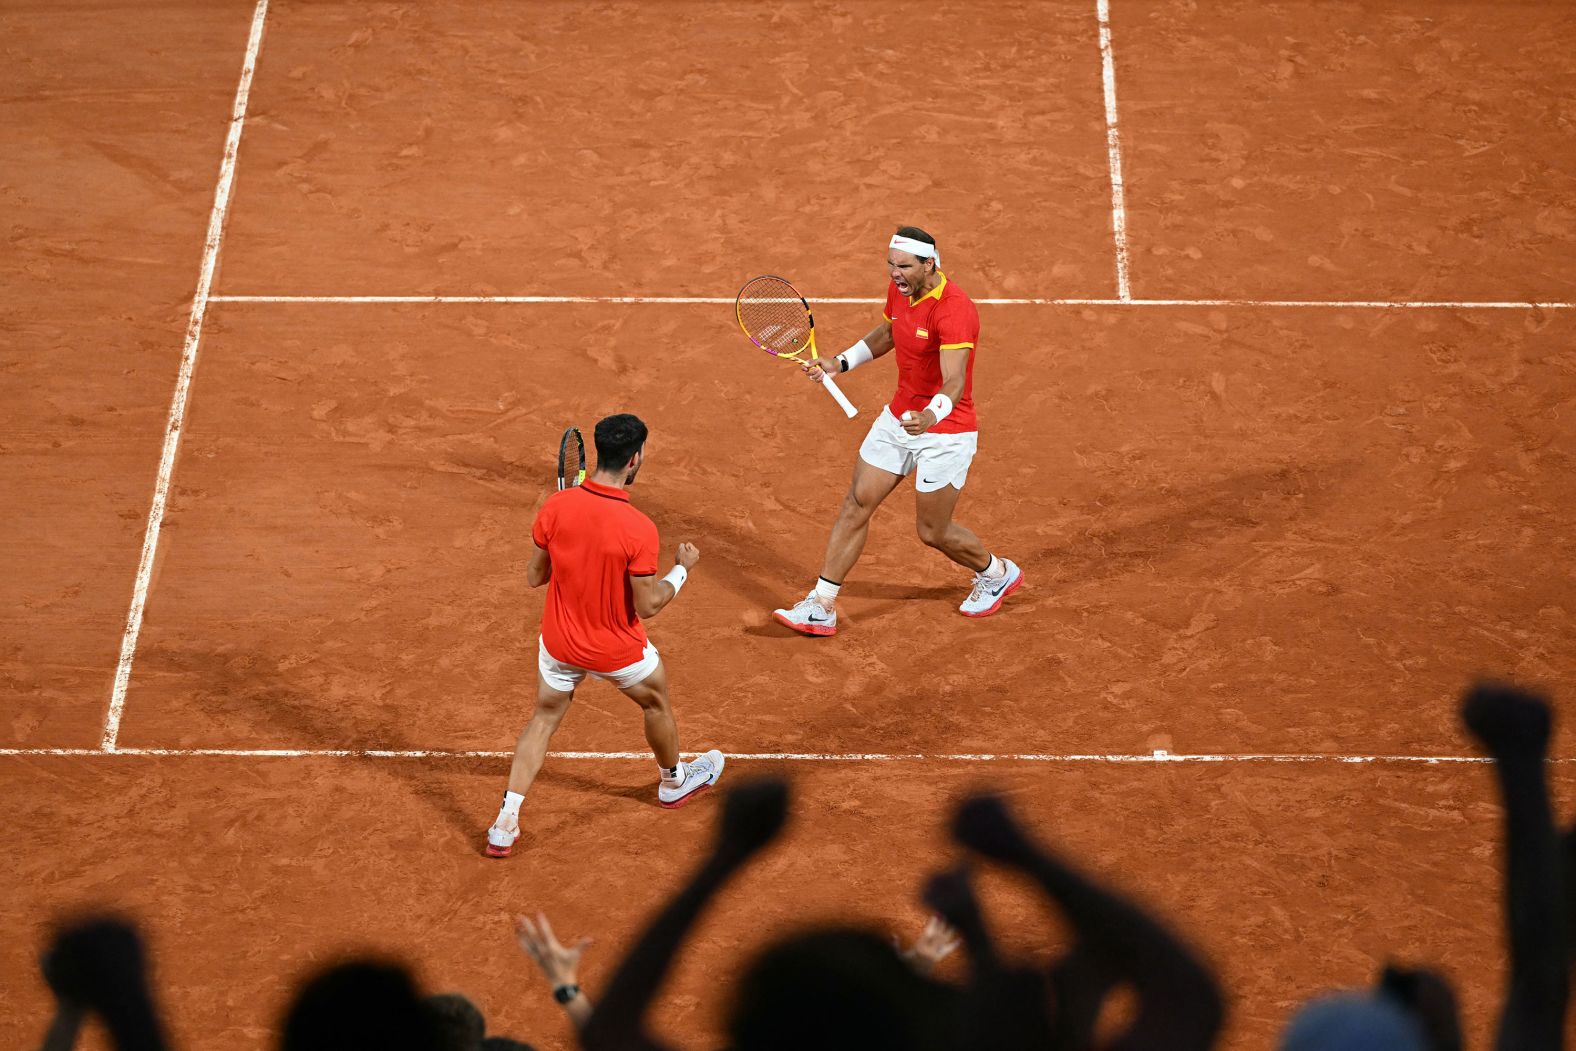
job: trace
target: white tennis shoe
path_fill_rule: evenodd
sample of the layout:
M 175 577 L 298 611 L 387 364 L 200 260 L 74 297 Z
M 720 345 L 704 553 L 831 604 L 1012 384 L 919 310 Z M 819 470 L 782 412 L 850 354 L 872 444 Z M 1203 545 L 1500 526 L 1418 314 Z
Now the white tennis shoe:
M 678 808 L 711 787 L 720 779 L 725 765 L 725 756 L 719 750 L 713 749 L 689 762 L 681 763 L 679 780 L 673 783 L 663 780 L 659 783 L 658 799 L 661 806 L 670 809 Z
M 981 573 L 975 575 L 971 591 L 959 608 L 963 615 L 974 618 L 990 616 L 999 610 L 1004 599 L 1023 584 L 1024 576 L 1020 568 L 1010 560 L 1003 560 L 1005 572 L 1001 578 L 990 578 Z
M 774 609 L 773 617 L 779 622 L 804 635 L 819 637 L 828 637 L 837 633 L 837 615 L 835 611 L 827 608 L 822 604 L 816 592 L 812 590 L 806 598 L 789 609 Z
M 513 846 L 521 833 L 518 825 L 512 830 L 502 827 L 496 823 L 488 829 L 485 855 L 494 858 L 501 858 L 508 857 L 512 851 Z

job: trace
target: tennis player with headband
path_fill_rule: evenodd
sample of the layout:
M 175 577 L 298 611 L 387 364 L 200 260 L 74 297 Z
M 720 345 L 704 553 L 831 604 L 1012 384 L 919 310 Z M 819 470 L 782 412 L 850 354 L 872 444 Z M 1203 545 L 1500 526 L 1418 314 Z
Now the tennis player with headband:
M 978 444 L 972 380 L 973 356 L 979 332 L 978 312 L 970 298 L 941 272 L 935 238 L 917 227 L 901 227 L 889 241 L 887 261 L 890 280 L 883 322 L 834 360 L 838 373 L 855 369 L 896 350 L 898 391 L 871 427 L 859 451 L 851 485 L 831 533 L 820 577 L 807 597 L 789 609 L 775 610 L 776 620 L 811 637 L 836 635 L 838 591 L 864 549 L 872 513 L 908 474 L 916 472 L 917 533 L 923 542 L 976 574 L 960 612 L 969 617 L 986 617 L 998 611 L 1004 598 L 1024 583 L 1020 567 L 989 552 L 974 533 L 953 521 L 953 514 Z M 818 382 L 834 362 L 811 361 L 801 367 Z

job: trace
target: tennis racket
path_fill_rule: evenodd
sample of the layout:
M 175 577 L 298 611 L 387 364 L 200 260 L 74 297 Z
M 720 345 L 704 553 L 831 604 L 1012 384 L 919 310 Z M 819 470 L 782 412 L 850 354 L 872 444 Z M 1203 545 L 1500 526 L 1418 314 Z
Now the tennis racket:
M 809 360 L 818 360 L 813 318 L 807 302 L 791 284 L 781 277 L 765 275 L 750 280 L 739 292 L 736 303 L 736 316 L 741 329 L 754 344 L 771 355 L 802 363 L 807 360 L 802 355 L 807 351 Z M 822 385 L 851 419 L 859 412 L 842 392 L 829 373 L 823 369 Z
M 565 430 L 561 438 L 558 456 L 558 474 L 557 479 L 558 489 L 562 490 L 579 485 L 586 477 L 586 467 L 584 443 L 580 431 L 572 427 Z

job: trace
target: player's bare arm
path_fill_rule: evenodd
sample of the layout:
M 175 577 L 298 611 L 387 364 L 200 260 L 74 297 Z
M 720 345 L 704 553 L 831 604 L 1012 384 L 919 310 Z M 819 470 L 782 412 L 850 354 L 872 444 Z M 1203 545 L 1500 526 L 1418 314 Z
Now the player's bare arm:
M 540 547 L 535 547 L 526 571 L 526 579 L 529 587 L 536 588 L 549 582 L 552 574 L 552 565 L 548 551 Z
M 969 358 L 972 352 L 971 348 L 956 348 L 940 351 L 940 360 L 943 382 L 940 393 L 948 398 L 954 404 L 961 399 L 965 385 Z M 924 433 L 938 422 L 934 412 L 928 408 L 916 414 L 906 414 L 901 424 L 906 433 L 917 436 Z
M 810 378 L 819 382 L 824 371 L 834 375 L 848 371 L 859 364 L 879 358 L 890 352 L 895 346 L 890 322 L 882 321 L 869 331 L 861 340 L 848 350 L 829 360 L 818 359 L 801 363 L 801 367 Z
M 677 548 L 675 568 L 662 578 L 651 575 L 630 577 L 636 613 L 642 620 L 652 618 L 676 598 L 683 579 L 699 558 L 698 547 L 689 543 L 681 543 Z

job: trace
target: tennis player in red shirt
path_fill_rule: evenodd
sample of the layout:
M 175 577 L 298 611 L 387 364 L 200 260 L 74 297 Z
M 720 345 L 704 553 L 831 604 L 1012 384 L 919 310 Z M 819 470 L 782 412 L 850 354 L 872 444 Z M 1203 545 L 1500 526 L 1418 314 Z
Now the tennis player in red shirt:
M 838 591 L 863 550 L 874 511 L 908 474 L 915 473 L 918 538 L 976 575 L 960 610 L 967 617 L 986 617 L 998 612 L 1005 597 L 1022 585 L 1025 576 L 1016 564 L 989 552 L 974 533 L 953 521 L 953 513 L 978 445 L 973 395 L 973 357 L 979 334 L 979 313 L 970 298 L 941 272 L 935 238 L 917 227 L 901 227 L 889 242 L 887 260 L 890 280 L 883 322 L 834 360 L 840 374 L 896 351 L 898 390 L 872 426 L 861 446 L 851 485 L 831 533 L 821 574 L 808 596 L 793 607 L 774 611 L 776 620 L 811 637 L 836 635 Z M 821 380 L 823 362 L 808 362 L 803 366 L 813 379 Z
M 648 430 L 633 414 L 617 414 L 601 420 L 595 428 L 596 472 L 580 485 L 552 494 L 539 511 L 532 532 L 535 549 L 526 572 L 531 587 L 549 584 L 539 640 L 538 697 L 535 712 L 518 739 L 502 808 L 487 835 L 487 856 L 508 857 L 519 834 L 519 807 L 545 759 L 549 742 L 571 704 L 575 689 L 587 675 L 609 681 L 643 709 L 645 734 L 659 765 L 658 803 L 676 809 L 718 781 L 726 761 L 721 751 L 711 750 L 691 762 L 681 762 L 665 667 L 641 624 L 676 599 L 700 553 L 693 544 L 680 543 L 675 567 L 658 579 L 658 531 L 652 520 L 631 505 L 626 487 L 633 484 L 642 465 Z

